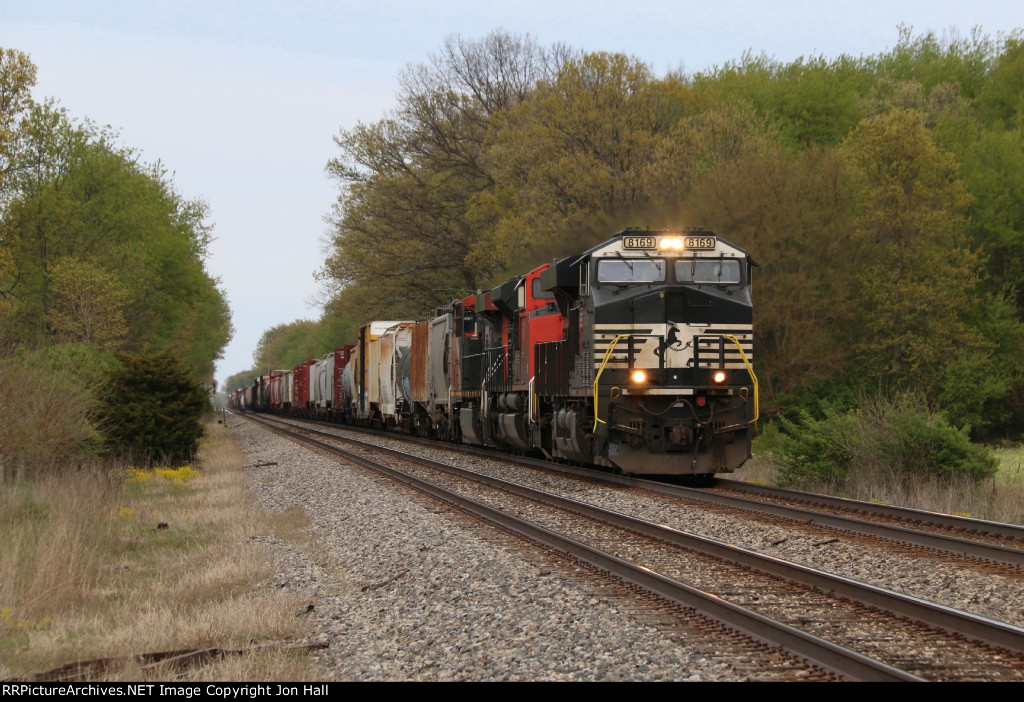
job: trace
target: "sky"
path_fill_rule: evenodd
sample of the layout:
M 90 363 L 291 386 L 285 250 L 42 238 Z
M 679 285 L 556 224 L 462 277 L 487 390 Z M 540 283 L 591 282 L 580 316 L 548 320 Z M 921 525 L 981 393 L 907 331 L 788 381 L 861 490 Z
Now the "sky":
M 1024 27 L 1024 0 L 860 0 L 842 3 L 819 0 L 630 0 L 375 0 L 0 0 L 0 46 L 27 52 L 39 70 L 34 99 L 55 98 L 74 116 L 118 129 L 123 145 L 139 150 L 144 161 L 164 164 L 182 196 L 208 202 L 216 238 L 206 266 L 228 295 L 235 335 L 217 365 L 216 380 L 252 367 L 252 354 L 262 333 L 275 325 L 320 317 L 321 288 L 313 277 L 325 257 L 326 219 L 340 191 L 323 171 L 328 160 L 340 154 L 332 138 L 342 130 L 380 119 L 395 107 L 399 73 L 407 65 L 427 62 L 451 34 L 477 40 L 498 29 L 533 36 L 542 46 L 560 42 L 585 51 L 624 52 L 647 62 L 658 75 L 679 68 L 690 74 L 740 59 L 747 50 L 788 62 L 803 56 L 871 55 L 895 46 L 901 23 L 923 32 L 969 34 L 975 27 L 993 38 Z

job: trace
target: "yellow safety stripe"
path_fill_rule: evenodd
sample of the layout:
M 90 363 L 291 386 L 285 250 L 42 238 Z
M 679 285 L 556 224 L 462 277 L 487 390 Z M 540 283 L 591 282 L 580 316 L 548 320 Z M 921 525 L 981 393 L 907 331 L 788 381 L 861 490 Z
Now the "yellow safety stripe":
M 619 334 L 614 338 L 606 351 L 598 372 L 593 383 L 593 392 L 595 421 L 593 431 L 596 432 L 598 422 L 605 423 L 603 420 L 599 419 L 599 415 L 598 386 L 599 380 L 604 369 L 610 359 L 616 345 L 620 339 L 630 336 L 630 334 Z
M 750 423 L 756 424 L 759 417 L 759 386 L 757 378 L 738 339 L 733 335 L 723 335 L 724 338 L 733 342 L 738 349 L 745 366 L 752 379 L 754 390 L 754 416 Z

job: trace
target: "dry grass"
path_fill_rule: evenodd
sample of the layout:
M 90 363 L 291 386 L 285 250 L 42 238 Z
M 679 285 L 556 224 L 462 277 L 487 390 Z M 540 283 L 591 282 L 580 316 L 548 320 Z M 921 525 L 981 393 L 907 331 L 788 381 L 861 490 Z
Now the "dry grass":
M 889 474 L 864 473 L 856 474 L 839 486 L 810 480 L 800 487 L 807 490 L 868 501 L 874 501 L 905 506 L 930 511 L 974 517 L 980 519 L 1019 524 L 1024 524 L 1024 448 L 996 449 L 995 453 L 1001 464 L 995 476 L 977 484 L 966 481 L 950 484 L 925 480 L 908 483 L 902 477 Z M 767 485 L 776 485 L 780 473 L 769 450 L 760 450 L 755 446 L 754 457 L 734 474 L 736 479 Z
M 257 585 L 268 576 L 266 552 L 254 538 L 270 534 L 294 539 L 307 523 L 301 510 L 273 516 L 251 508 L 241 469 L 245 458 L 221 425 L 211 424 L 201 450 L 197 470 L 160 474 L 93 469 L 72 471 L 4 487 L 0 497 L 0 537 L 5 545 L 0 555 L 0 678 L 37 672 L 82 659 L 120 656 L 182 648 L 245 648 L 253 644 L 301 638 L 307 621 L 295 615 L 305 603 Z M 293 654 L 261 653 L 215 664 L 190 674 L 209 679 L 307 679 L 317 676 L 304 657 Z M 109 676 L 116 679 L 138 679 L 142 672 L 130 667 Z M 161 680 L 161 673 L 149 673 L 144 678 Z
M 69 462 L 81 457 L 94 455 L 100 439 L 93 424 L 95 403 L 89 390 L 69 359 L 44 362 L 37 358 L 20 355 L 9 359 L 10 349 L 0 349 L 0 431 L 0 479 L 9 481 L 27 471 L 41 467 L 66 467 Z

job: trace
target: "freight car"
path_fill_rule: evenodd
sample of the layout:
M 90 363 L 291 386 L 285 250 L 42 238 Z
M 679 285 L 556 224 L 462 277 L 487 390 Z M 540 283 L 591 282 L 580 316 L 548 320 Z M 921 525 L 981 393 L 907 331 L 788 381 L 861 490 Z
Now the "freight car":
M 420 321 L 373 322 L 361 328 L 356 343 L 289 371 L 275 371 L 257 381 L 257 388 L 240 390 L 233 402 L 241 409 L 265 409 L 383 427 L 454 441 L 541 454 L 553 459 L 605 466 L 625 473 L 708 476 L 737 469 L 748 457 L 757 414 L 758 386 L 752 366 L 753 336 L 750 279 L 752 262 L 746 252 L 707 230 L 660 231 L 628 229 L 584 253 L 544 265 L 486 291 L 457 299 Z M 302 394 L 286 407 L 281 395 L 289 388 Z M 330 363 L 330 370 L 310 370 Z

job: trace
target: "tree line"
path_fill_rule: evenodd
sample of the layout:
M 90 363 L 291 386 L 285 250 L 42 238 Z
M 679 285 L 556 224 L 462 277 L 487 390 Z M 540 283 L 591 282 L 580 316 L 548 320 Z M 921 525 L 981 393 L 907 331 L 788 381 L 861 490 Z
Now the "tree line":
M 377 122 L 340 130 L 327 172 L 339 185 L 329 253 L 319 275 L 332 299 L 321 321 L 411 317 L 556 256 L 571 255 L 627 225 L 671 227 L 705 225 L 748 250 L 754 259 L 755 344 L 766 412 L 793 413 L 827 397 L 853 403 L 857 393 L 915 388 L 978 439 L 1017 433 L 1024 415 L 1024 288 L 1019 284 L 1024 268 L 1024 42 L 1020 32 L 998 38 L 918 35 L 903 26 L 895 49 L 872 56 L 804 57 L 788 63 L 753 53 L 701 73 L 656 75 L 639 57 L 541 46 L 531 38 L 498 31 L 478 41 L 453 36 L 426 62 L 404 70 L 396 106 Z
M 116 132 L 87 120 L 76 120 L 54 99 L 35 100 L 32 95 L 37 70 L 27 53 L 0 47 L 0 359 L 6 376 L 17 375 L 25 384 L 23 397 L 6 397 L 0 404 L 1 424 L 25 415 L 25 403 L 61 378 L 86 389 L 82 414 L 78 418 L 82 445 L 112 438 L 127 419 L 101 421 L 103 399 L 115 397 L 110 374 L 142 365 L 179 373 L 195 386 L 212 383 L 214 363 L 232 332 L 226 297 L 204 266 L 212 236 L 207 203 L 182 197 L 161 163 L 145 164 L 135 150 L 119 145 Z M 5 459 L 9 462 L 24 454 L 12 449 Z M 75 442 L 63 452 L 73 453 Z

